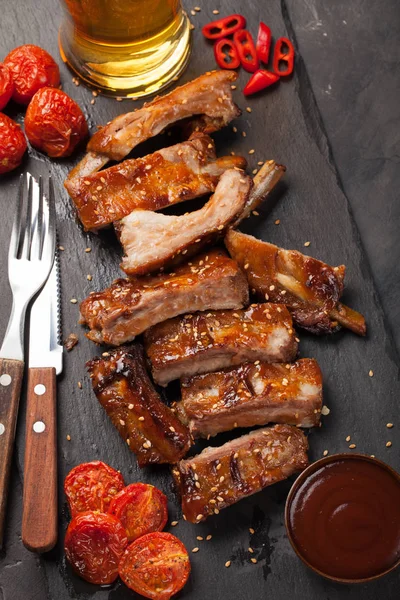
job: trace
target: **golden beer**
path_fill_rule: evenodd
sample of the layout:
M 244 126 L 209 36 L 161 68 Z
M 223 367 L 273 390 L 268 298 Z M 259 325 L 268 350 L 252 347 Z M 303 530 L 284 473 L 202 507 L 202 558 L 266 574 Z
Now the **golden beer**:
M 182 72 L 188 60 L 190 51 L 190 25 L 187 15 L 183 12 L 180 0 L 62 0 L 67 13 L 60 29 L 59 38 L 60 51 L 63 59 L 86 83 L 110 95 L 136 97 L 150 94 L 164 87 Z

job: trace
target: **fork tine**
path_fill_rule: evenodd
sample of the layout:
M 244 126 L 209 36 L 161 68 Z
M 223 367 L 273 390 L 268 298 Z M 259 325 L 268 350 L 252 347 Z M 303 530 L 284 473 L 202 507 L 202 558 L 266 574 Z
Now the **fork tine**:
M 28 173 L 28 197 L 25 222 L 22 233 L 23 238 L 22 242 L 21 257 L 22 258 L 28 259 L 30 254 L 31 241 L 32 235 L 32 210 L 33 188 L 33 177 Z
M 22 174 L 20 177 L 17 200 L 17 204 L 15 216 L 12 228 L 10 243 L 9 248 L 9 260 L 17 257 L 20 243 L 22 213 L 26 180 L 25 176 Z
M 37 210 L 36 218 L 34 218 L 33 224 L 34 224 L 32 236 L 31 250 L 30 255 L 31 260 L 38 260 L 41 258 L 43 238 L 42 234 L 43 232 L 43 220 L 44 216 L 43 207 L 43 184 L 42 177 L 39 177 L 39 185 L 34 197 L 33 202 L 36 206 Z
M 47 200 L 48 210 L 47 218 L 45 222 L 44 237 L 43 244 L 42 261 L 48 261 L 52 265 L 54 260 L 56 237 L 56 222 L 55 201 L 55 197 L 53 184 L 51 176 L 49 177 L 48 186 L 49 191 Z

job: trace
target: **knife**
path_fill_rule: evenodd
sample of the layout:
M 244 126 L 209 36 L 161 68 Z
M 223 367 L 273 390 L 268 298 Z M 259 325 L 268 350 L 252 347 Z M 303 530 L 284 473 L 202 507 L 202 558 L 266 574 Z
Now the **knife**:
M 53 548 L 57 540 L 57 443 L 56 376 L 62 372 L 63 350 L 61 342 L 60 292 L 59 256 L 56 252 L 52 270 L 44 287 L 32 306 L 30 317 L 28 385 L 27 393 L 26 443 L 25 448 L 22 531 L 22 541 L 29 550 L 37 552 L 45 552 Z

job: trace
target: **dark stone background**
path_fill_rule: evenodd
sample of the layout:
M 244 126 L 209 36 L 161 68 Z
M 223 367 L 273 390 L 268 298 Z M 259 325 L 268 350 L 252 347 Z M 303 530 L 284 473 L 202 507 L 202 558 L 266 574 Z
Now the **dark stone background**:
M 220 154 L 232 150 L 246 153 L 251 148 L 257 149 L 249 164 L 252 169 L 259 159 L 273 158 L 287 165 L 288 172 L 269 209 L 261 209 L 261 217 L 247 221 L 245 230 L 283 246 L 303 249 L 304 241 L 312 241 L 307 252 L 334 264 L 348 265 L 348 287 L 344 300 L 366 314 L 370 334 L 364 341 L 347 331 L 327 339 L 301 335 L 301 355 L 317 357 L 325 377 L 325 403 L 332 409 L 321 431 L 310 433 L 311 459 L 319 458 L 323 451 L 347 451 L 346 435 L 350 435 L 360 451 L 374 454 L 400 470 L 398 403 L 400 389 L 395 341 L 400 345 L 400 331 L 398 247 L 399 123 L 400 12 L 396 0 L 360 0 L 327 2 L 322 0 L 216 1 L 195 0 L 203 10 L 191 20 L 196 24 L 193 58 L 182 80 L 186 81 L 214 66 L 212 51 L 202 39 L 198 27 L 213 18 L 212 10 L 219 7 L 221 15 L 239 11 L 245 14 L 254 35 L 260 18 L 271 25 L 275 37 L 287 34 L 296 42 L 299 53 L 294 77 L 259 98 L 246 100 L 238 91 L 236 98 L 242 108 L 250 104 L 253 114 L 244 113 L 236 126 L 247 131 L 247 137 L 236 136 L 228 129 L 215 135 Z M 97 352 L 77 325 L 78 311 L 69 298 L 83 299 L 91 290 L 104 288 L 118 273 L 119 249 L 112 234 L 85 235 L 75 221 L 71 203 L 61 188 L 72 161 L 49 162 L 34 150 L 23 166 L 36 174 L 52 171 L 59 193 L 57 208 L 60 243 L 66 248 L 61 257 L 64 335 L 76 330 L 80 338 L 79 345 L 67 356 L 59 387 L 60 542 L 55 550 L 39 559 L 24 549 L 20 539 L 24 438 L 24 400 L 22 396 L 9 504 L 5 548 L 0 556 L 0 600 L 65 600 L 70 599 L 121 600 L 139 597 L 120 585 L 102 591 L 73 577 L 63 558 L 62 541 L 68 518 L 61 482 L 71 467 L 82 461 L 99 458 L 120 469 L 128 482 L 142 479 L 159 486 L 169 495 L 171 520 L 181 515 L 165 469 L 138 471 L 135 461 L 96 402 L 84 373 L 84 362 Z M 192 555 L 193 575 L 179 598 L 254 600 L 269 597 L 278 600 L 367 600 L 399 598 L 399 573 L 394 573 L 382 580 L 365 586 L 339 586 L 323 580 L 306 570 L 289 547 L 283 524 L 283 508 L 290 481 L 274 486 L 196 527 L 181 522 L 174 531 L 190 549 L 200 544 L 200 553 Z M 29 42 L 37 43 L 58 57 L 56 35 L 61 13 L 57 0 L 0 2 L 0 59 L 14 46 Z M 0 184 L 0 271 L 2 275 L 0 333 L 3 337 L 11 301 L 6 274 L 6 256 L 18 175 L 6 176 Z M 83 87 L 75 88 L 66 67 L 61 66 L 63 88 L 80 103 L 92 129 L 133 105 L 99 97 L 93 107 L 91 93 Z M 255 547 L 258 565 L 248 563 L 247 546 Z M 196 535 L 214 534 L 212 542 L 196 542 Z M 24 115 L 12 106 L 7 111 L 21 122 Z M 389 433 L 385 426 L 389 420 L 396 425 Z M 227 559 L 233 560 L 229 570 L 223 566 Z M 248 533 L 248 526 L 257 530 L 253 537 Z M 243 71 L 239 82 L 243 85 L 247 78 Z M 392 439 L 392 449 L 384 447 L 387 440 Z M 374 378 L 368 378 L 368 369 L 374 369 Z M 273 224 L 276 218 L 282 219 L 279 228 Z M 90 255 L 83 252 L 87 246 L 93 247 Z M 83 390 L 77 388 L 77 380 L 83 381 Z M 86 273 L 94 275 L 89 284 Z

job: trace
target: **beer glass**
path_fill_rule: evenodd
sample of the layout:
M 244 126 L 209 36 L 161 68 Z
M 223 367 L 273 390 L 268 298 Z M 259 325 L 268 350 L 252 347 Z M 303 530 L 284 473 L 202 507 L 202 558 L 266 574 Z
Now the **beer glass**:
M 62 58 L 80 78 L 93 87 L 109 95 L 125 97 L 137 97 L 147 95 L 161 89 L 182 72 L 188 60 L 190 52 L 190 22 L 182 7 L 180 0 L 62 0 L 65 10 L 65 16 L 59 31 L 59 45 Z

